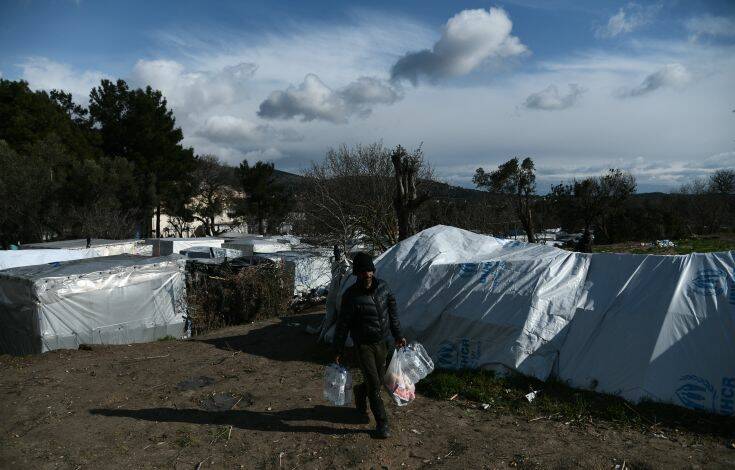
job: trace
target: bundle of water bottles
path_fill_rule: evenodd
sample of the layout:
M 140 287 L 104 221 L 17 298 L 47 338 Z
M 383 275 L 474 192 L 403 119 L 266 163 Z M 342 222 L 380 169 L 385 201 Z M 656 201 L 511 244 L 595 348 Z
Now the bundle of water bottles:
M 350 405 L 352 401 L 352 378 L 349 370 L 339 364 L 333 363 L 325 368 L 323 395 L 325 399 L 337 406 L 343 406 Z
M 413 342 L 407 346 L 395 350 L 383 380 L 385 386 L 398 406 L 405 406 L 415 398 L 415 384 L 434 370 L 434 363 L 421 343 Z M 325 368 L 323 395 L 325 399 L 337 406 L 345 406 L 352 403 L 352 377 L 348 369 L 334 362 Z

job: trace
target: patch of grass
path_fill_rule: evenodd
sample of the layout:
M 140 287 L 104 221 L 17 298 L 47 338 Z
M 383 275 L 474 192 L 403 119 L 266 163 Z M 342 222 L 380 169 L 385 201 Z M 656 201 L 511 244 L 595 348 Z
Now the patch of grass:
M 194 444 L 196 441 L 194 437 L 190 431 L 178 430 L 177 432 L 177 436 L 174 440 L 175 444 L 182 448 L 188 447 Z
M 551 380 L 544 382 L 518 374 L 499 376 L 490 371 L 476 370 L 462 370 L 456 371 L 437 370 L 416 385 L 419 391 L 432 398 L 446 400 L 457 394 L 467 400 L 490 405 L 489 411 L 505 414 L 511 414 L 530 419 L 542 416 L 551 417 L 559 421 L 585 423 L 601 421 L 616 425 L 641 428 L 663 428 L 684 430 L 696 433 L 730 437 L 735 433 L 735 419 L 686 409 L 673 405 L 650 402 L 643 402 L 637 405 L 630 404 L 619 397 L 587 390 L 574 389 L 558 381 Z M 530 404 L 524 395 L 534 390 L 541 391 Z
M 157 341 L 176 341 L 176 339 L 178 339 L 171 335 L 167 335 L 163 337 L 157 339 Z

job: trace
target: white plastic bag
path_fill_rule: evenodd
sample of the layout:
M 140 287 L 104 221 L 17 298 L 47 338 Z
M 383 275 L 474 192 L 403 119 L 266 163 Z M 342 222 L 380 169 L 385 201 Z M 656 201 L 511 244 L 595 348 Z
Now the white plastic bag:
M 411 352 L 406 348 L 402 348 L 394 351 L 392 358 L 385 375 L 384 380 L 384 384 L 397 406 L 404 406 L 411 402 L 415 397 L 415 385 L 410 376 L 405 371 L 411 368 L 405 366 L 409 365 Z
M 346 406 L 351 404 L 352 400 L 352 378 L 349 370 L 335 363 L 326 366 L 324 377 L 324 384 L 323 395 L 326 400 L 337 406 Z

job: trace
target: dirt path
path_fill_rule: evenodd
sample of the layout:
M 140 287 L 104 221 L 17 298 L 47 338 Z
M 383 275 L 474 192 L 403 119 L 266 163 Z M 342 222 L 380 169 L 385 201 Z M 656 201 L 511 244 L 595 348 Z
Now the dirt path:
M 616 464 L 636 468 L 706 468 L 735 466 L 735 451 L 720 439 L 696 435 L 656 436 L 603 424 L 566 423 L 543 419 L 533 421 L 482 410 L 470 403 L 436 401 L 420 397 L 405 409 L 389 405 L 394 437 L 386 441 L 373 439 L 368 432 L 373 425 L 358 424 L 350 409 L 330 407 L 321 397 L 322 368 L 329 358 L 327 347 L 315 344 L 315 337 L 306 333 L 305 326 L 318 324 L 322 316 L 312 313 L 222 330 L 194 341 L 178 342 L 169 341 L 129 346 L 95 347 L 90 351 L 57 351 L 39 356 L 19 358 L 0 355 L 0 468 L 286 468 L 398 468 L 403 467 L 470 468 L 614 468 Z

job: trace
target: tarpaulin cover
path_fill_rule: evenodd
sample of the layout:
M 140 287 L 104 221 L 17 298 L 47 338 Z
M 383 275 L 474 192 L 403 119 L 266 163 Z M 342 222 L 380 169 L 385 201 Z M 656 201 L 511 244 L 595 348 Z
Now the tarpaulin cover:
M 87 258 L 97 256 L 95 251 L 87 250 L 49 249 L 25 249 L 21 250 L 0 250 L 0 270 L 23 266 L 27 266 Z
M 186 308 L 183 262 L 180 257 L 146 258 L 128 255 L 120 255 L 22 267 L 0 271 L 0 353 L 23 354 L 36 353 L 65 348 L 76 348 L 82 343 L 111 344 L 125 344 L 150 341 L 167 336 L 182 337 L 184 333 L 184 320 Z
M 261 258 L 284 263 L 294 273 L 294 294 L 308 293 L 313 289 L 327 288 L 330 284 L 332 278 L 331 273 L 331 250 L 305 250 L 301 251 L 285 251 L 267 254 L 256 254 L 255 258 Z
M 86 239 L 74 239 L 72 240 L 64 240 L 58 241 L 37 243 L 22 245 L 22 250 L 31 249 L 54 249 L 77 250 L 84 251 L 88 254 L 83 257 L 100 257 L 127 254 L 145 255 L 151 253 L 146 253 L 145 241 L 132 239 L 126 240 L 96 239 L 91 239 L 90 247 L 88 249 Z
M 392 247 L 376 261 L 377 276 L 387 281 L 396 295 L 401 322 L 407 337 L 422 342 L 440 368 L 473 368 L 504 367 L 544 380 L 552 375 L 574 386 L 618 395 L 635 403 L 645 398 L 728 415 L 735 413 L 735 260 L 732 252 L 712 253 L 675 256 L 573 253 L 549 246 L 502 240 L 446 226 L 435 226 Z M 351 275 L 342 282 L 341 292 L 355 280 Z M 335 313 L 325 323 L 329 339 Z
M 180 254 L 181 251 L 194 247 L 212 247 L 221 248 L 225 240 L 221 238 L 205 237 L 197 237 L 193 238 L 159 238 L 149 239 L 146 241 L 152 244 L 152 256 L 165 256 L 173 254 Z
M 288 243 L 284 243 L 274 239 L 243 238 L 245 239 L 234 239 L 228 240 L 224 247 L 231 249 L 241 250 L 245 256 L 252 256 L 256 254 L 275 253 L 281 251 L 288 251 L 291 247 Z

